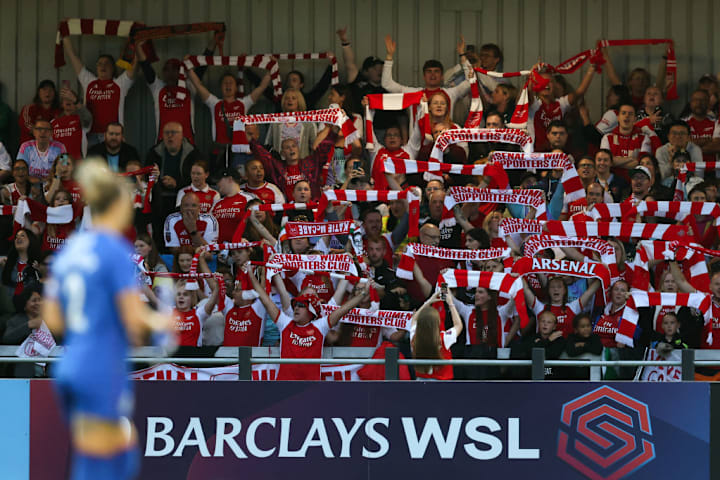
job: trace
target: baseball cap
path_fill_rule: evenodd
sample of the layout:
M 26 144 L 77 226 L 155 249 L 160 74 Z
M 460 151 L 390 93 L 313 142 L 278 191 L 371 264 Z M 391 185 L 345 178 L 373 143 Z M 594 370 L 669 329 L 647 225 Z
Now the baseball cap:
M 232 178 L 235 182 L 239 184 L 242 183 L 242 178 L 238 170 L 233 168 L 227 168 L 222 171 L 219 178 L 221 179 L 227 177 L 228 177 Z
M 380 64 L 384 64 L 384 62 L 377 57 L 373 56 L 368 56 L 363 62 L 362 66 L 362 70 L 366 70 L 373 67 L 374 66 Z
M 647 167 L 639 165 L 631 170 L 630 175 L 631 179 L 635 174 L 635 173 L 639 172 L 644 173 L 650 180 L 652 177 L 652 175 Z

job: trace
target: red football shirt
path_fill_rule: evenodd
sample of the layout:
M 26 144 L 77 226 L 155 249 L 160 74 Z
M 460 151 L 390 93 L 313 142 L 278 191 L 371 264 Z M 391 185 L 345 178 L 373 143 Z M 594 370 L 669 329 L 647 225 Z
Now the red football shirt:
M 328 317 L 322 317 L 302 326 L 298 325 L 292 318 L 284 313 L 280 312 L 275 320 L 278 328 L 281 332 L 281 358 L 322 358 L 324 338 L 330 328 Z M 277 380 L 320 380 L 320 365 L 286 364 L 281 364 L 278 374 Z

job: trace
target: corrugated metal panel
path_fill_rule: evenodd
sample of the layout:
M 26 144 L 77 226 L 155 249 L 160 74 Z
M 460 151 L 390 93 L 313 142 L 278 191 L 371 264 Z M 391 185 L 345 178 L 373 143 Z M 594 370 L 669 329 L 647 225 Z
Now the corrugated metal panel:
M 676 40 L 681 97 L 686 97 L 702 74 L 716 71 L 720 62 L 720 35 L 713 32 L 720 19 L 720 7 L 712 0 L 689 0 L 682 2 L 667 0 L 465 0 L 461 1 L 417 0 L 211 0 L 202 2 L 189 0 L 2 0 L 0 20 L 0 81 L 3 86 L 3 99 L 17 110 L 32 99 L 37 82 L 45 78 L 75 80 L 69 65 L 57 71 L 52 67 L 56 23 L 63 17 L 87 17 L 135 19 L 150 24 L 188 23 L 195 21 L 226 21 L 229 30 L 226 41 L 226 54 L 316 51 L 342 52 L 334 30 L 348 24 L 358 64 L 368 55 L 385 56 L 384 36 L 389 33 L 398 41 L 394 74 L 402 84 L 419 84 L 422 76 L 421 65 L 427 58 L 437 58 L 449 67 L 456 62 L 455 45 L 461 32 L 469 44 L 498 43 L 504 50 L 504 69 L 509 71 L 530 67 L 539 57 L 553 64 L 593 45 L 598 38 L 672 37 Z M 126 110 L 128 140 L 145 152 L 155 139 L 152 101 L 143 80 L 139 79 L 128 95 Z M 635 47 L 611 52 L 619 73 L 626 73 L 631 67 L 644 66 L 655 76 L 662 47 Z M 73 39 L 82 59 L 91 67 L 100 50 L 118 55 L 124 42 L 114 38 L 93 37 Z M 201 52 L 207 44 L 207 36 L 197 36 L 156 41 L 161 58 Z M 593 119 L 601 115 L 605 90 L 610 83 L 603 76 L 595 78 L 587 97 Z M 282 62 L 281 72 L 295 68 L 306 74 L 308 84 L 312 84 L 324 71 L 323 62 Z M 199 101 L 196 105 L 196 126 L 208 126 L 209 113 Z M 219 69 L 210 69 L 204 80 L 214 92 L 218 87 Z M 200 149 L 208 149 L 209 128 L 196 128 Z M 571 84 L 578 85 L 580 73 L 567 78 Z

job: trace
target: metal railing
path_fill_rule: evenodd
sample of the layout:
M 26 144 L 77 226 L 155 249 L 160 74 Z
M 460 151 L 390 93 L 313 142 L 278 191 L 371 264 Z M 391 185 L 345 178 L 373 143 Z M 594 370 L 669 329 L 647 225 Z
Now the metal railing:
M 133 350 L 132 355 L 128 358 L 128 362 L 144 364 L 173 363 L 192 365 L 231 365 L 237 360 L 239 380 L 252 380 L 252 364 L 313 364 L 336 365 L 356 364 L 367 365 L 385 365 L 385 380 L 398 380 L 400 365 L 426 365 L 531 367 L 531 380 L 544 380 L 546 367 L 586 367 L 597 369 L 595 374 L 591 374 L 591 380 L 600 380 L 599 367 L 675 366 L 682 368 L 682 381 L 694 381 L 695 366 L 720 366 L 720 351 L 710 350 L 694 350 L 686 349 L 681 351 L 681 361 L 653 360 L 599 360 L 600 356 L 589 356 L 574 359 L 546 360 L 544 349 L 534 347 L 530 360 L 508 360 L 509 349 L 501 349 L 500 356 L 507 358 L 489 359 L 452 359 L 448 360 L 399 359 L 399 348 L 389 348 L 385 349 L 385 357 L 380 359 L 369 358 L 374 353 L 374 348 L 342 347 L 332 347 L 324 349 L 324 358 L 280 358 L 279 347 L 222 347 L 217 350 L 214 357 L 168 357 L 166 352 L 155 347 L 141 347 Z M 0 346 L 0 363 L 51 363 L 59 361 L 64 351 L 62 347 L 55 347 L 49 357 L 20 358 L 13 355 L 17 347 Z

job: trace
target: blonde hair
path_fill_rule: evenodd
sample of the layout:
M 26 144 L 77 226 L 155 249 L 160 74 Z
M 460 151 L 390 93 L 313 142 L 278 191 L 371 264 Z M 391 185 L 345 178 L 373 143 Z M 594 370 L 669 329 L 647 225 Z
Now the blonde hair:
M 103 161 L 97 158 L 87 159 L 75 170 L 75 177 L 81 188 L 84 201 L 90 207 L 92 214 L 102 214 L 107 210 L 119 199 L 125 195 L 129 199 L 129 191 L 126 182 L 120 177 L 113 173 Z
M 286 100 L 289 94 L 295 94 L 297 97 L 298 107 L 298 111 L 303 111 L 307 110 L 307 105 L 303 93 L 299 89 L 293 88 L 289 88 L 285 90 L 281 99 L 281 107 L 283 112 L 287 111 L 285 106 L 286 104 Z

